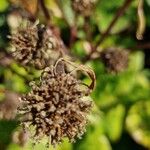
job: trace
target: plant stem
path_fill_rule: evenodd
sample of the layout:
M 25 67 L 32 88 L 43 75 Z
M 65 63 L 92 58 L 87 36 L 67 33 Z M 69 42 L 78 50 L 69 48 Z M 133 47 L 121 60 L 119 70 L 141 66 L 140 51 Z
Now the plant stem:
M 123 4 L 118 10 L 115 15 L 113 19 L 105 31 L 102 35 L 98 42 L 97 43 L 93 48 L 89 55 L 86 56 L 83 61 L 85 62 L 86 61 L 90 59 L 92 55 L 97 49 L 97 48 L 105 39 L 107 37 L 114 26 L 115 24 L 118 20 L 124 13 L 127 8 L 128 8 L 132 1 L 133 0 L 125 0 Z
M 39 3 L 44 14 L 46 19 L 47 19 L 48 24 L 51 19 L 49 12 L 45 5 L 44 0 L 39 0 Z

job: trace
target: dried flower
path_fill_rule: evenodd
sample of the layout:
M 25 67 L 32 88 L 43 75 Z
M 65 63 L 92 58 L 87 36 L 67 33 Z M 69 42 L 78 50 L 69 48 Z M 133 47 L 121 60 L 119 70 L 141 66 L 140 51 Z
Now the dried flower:
M 73 8 L 76 12 L 81 14 L 85 16 L 90 16 L 92 12 L 93 7 L 94 7 L 96 2 L 98 1 L 96 0 L 72 0 L 72 6 Z
M 101 53 L 101 57 L 105 65 L 108 72 L 116 73 L 124 71 L 128 66 L 128 53 L 129 55 L 128 51 L 120 49 L 112 48 L 110 48 Z
M 12 48 L 14 52 L 13 53 L 14 58 L 18 61 L 24 65 L 31 65 L 37 68 L 38 69 L 42 69 L 50 65 L 52 60 L 55 61 L 57 60 L 60 55 L 60 51 L 59 50 L 61 49 L 62 41 L 58 40 L 59 39 L 55 36 L 50 28 L 35 24 L 27 23 L 28 24 L 24 27 L 19 27 L 16 33 L 12 34 L 12 35 L 11 37 L 10 35 Z
M 23 28 L 23 27 L 18 28 L 18 29 L 17 33 L 12 34 L 11 39 L 11 43 L 13 47 L 14 52 L 13 55 L 15 58 L 17 60 L 23 64 L 25 65 L 33 61 L 34 56 L 36 52 L 36 48 L 38 39 L 38 31 L 37 27 L 33 25 L 27 24 L 27 27 Z
M 32 83 L 32 88 L 30 92 L 26 95 L 21 98 L 21 101 L 25 104 L 19 109 L 21 114 L 23 115 L 22 122 L 24 126 L 28 127 L 32 125 L 35 127 L 35 131 L 34 138 L 39 140 L 45 135 L 50 138 L 49 142 L 54 145 L 61 143 L 63 138 L 66 137 L 72 142 L 78 137 L 79 139 L 85 131 L 85 127 L 87 123 L 87 115 L 91 108 L 92 103 L 87 96 L 89 95 L 95 84 L 95 76 L 92 70 L 88 68 L 88 69 L 83 66 L 77 67 L 74 71 L 67 73 L 64 68 L 66 67 L 65 62 L 69 63 L 76 67 L 74 64 L 64 60 L 65 59 L 59 59 L 55 65 L 51 67 L 46 68 L 41 76 L 40 84 Z M 77 70 L 84 71 L 93 80 L 90 86 L 83 83 L 75 77 L 72 73 Z

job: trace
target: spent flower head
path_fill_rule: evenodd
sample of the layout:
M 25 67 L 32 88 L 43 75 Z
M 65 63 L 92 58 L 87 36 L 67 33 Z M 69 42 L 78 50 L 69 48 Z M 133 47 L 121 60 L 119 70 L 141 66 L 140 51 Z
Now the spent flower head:
M 75 12 L 80 13 L 82 15 L 86 16 L 90 16 L 92 12 L 93 7 L 94 9 L 95 3 L 98 1 L 96 0 L 72 0 L 72 6 Z
M 39 140 L 46 135 L 49 139 L 49 143 L 55 145 L 61 143 L 64 137 L 68 138 L 70 142 L 74 142 L 77 137 L 80 138 L 86 130 L 86 125 L 88 121 L 87 116 L 92 106 L 92 102 L 88 97 L 93 89 L 95 84 L 95 75 L 93 71 L 89 68 L 82 66 L 77 66 L 73 63 L 64 59 L 59 59 L 54 66 L 49 67 L 44 70 L 41 77 L 39 84 L 32 82 L 32 88 L 30 92 L 21 98 L 21 100 L 23 103 L 19 110 L 20 114 L 23 115 L 21 121 L 24 126 L 27 127 L 33 126 L 35 128 L 34 139 Z M 89 86 L 80 81 L 77 77 L 72 74 L 77 71 L 82 71 L 90 77 L 92 81 Z M 65 64 L 70 64 L 76 68 L 72 72 L 67 72 L 65 68 L 67 65 Z
M 61 40 L 56 37 L 52 30 L 48 27 L 46 27 L 37 23 L 32 24 L 31 22 L 27 22 L 24 26 L 18 27 L 17 31 L 10 36 L 13 53 L 14 58 L 22 64 L 26 66 L 26 65 L 30 65 L 35 67 L 38 69 L 42 69 L 48 66 L 53 62 L 50 61 L 54 61 L 55 62 L 61 54 L 62 42 Z
M 105 65 L 108 72 L 114 73 L 118 73 L 124 71 L 128 66 L 129 56 L 129 52 L 127 50 L 114 48 L 110 48 L 101 53 L 101 57 L 103 62 L 104 62 L 104 66 Z

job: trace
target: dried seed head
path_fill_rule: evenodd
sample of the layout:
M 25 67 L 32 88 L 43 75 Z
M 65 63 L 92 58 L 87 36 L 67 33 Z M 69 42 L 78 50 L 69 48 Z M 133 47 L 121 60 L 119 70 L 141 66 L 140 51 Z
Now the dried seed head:
M 14 52 L 13 55 L 15 58 L 17 60 L 23 64 L 25 65 L 31 62 L 34 56 L 34 53 L 36 53 L 36 47 L 38 39 L 38 34 L 37 34 L 38 32 L 37 27 L 29 24 L 28 23 L 27 27 L 23 28 L 23 27 L 18 28 L 18 31 L 16 33 L 12 34 L 11 39 L 11 44 Z
M 94 7 L 96 2 L 98 1 L 96 0 L 72 0 L 72 6 L 73 8 L 76 12 L 81 14 L 85 16 L 90 16 L 92 12 L 93 7 Z
M 50 66 L 50 64 L 54 64 L 58 58 L 59 58 L 62 53 L 63 42 L 55 36 L 50 28 L 43 28 L 41 29 L 40 29 L 43 35 L 42 34 L 41 40 L 38 40 L 42 42 L 39 42 L 39 44 L 40 47 L 38 49 L 37 54 L 36 58 L 37 57 L 36 62 L 37 64 L 40 60 L 40 62 L 44 62 L 43 63 L 41 68 L 45 68 L 46 66 Z M 40 31 L 39 34 L 41 34 Z
M 94 80 L 91 84 L 93 86 L 85 86 L 83 89 L 83 83 L 74 76 L 73 77 L 72 72 L 68 73 L 64 72 L 64 68 L 60 70 L 60 66 L 65 64 L 60 61 L 50 68 L 46 68 L 43 73 L 39 84 L 32 82 L 32 90 L 28 94 L 20 99 L 24 102 L 24 106 L 19 109 L 21 114 L 23 114 L 22 123 L 26 126 L 34 125 L 36 131 L 34 135 L 35 139 L 39 140 L 45 135 L 50 138 L 50 143 L 53 145 L 59 144 L 65 136 L 72 142 L 76 140 L 74 139 L 78 137 L 80 138 L 85 131 L 85 127 L 87 123 L 87 115 L 91 108 L 92 103 L 88 99 L 87 95 L 89 95 L 92 90 L 88 87 L 93 87 Z M 91 73 L 86 72 L 92 76 L 94 76 L 93 72 L 88 71 Z
M 101 57 L 103 62 L 104 62 L 104 66 L 105 65 L 108 72 L 116 73 L 124 71 L 128 66 L 128 53 L 129 55 L 128 51 L 120 49 L 113 48 L 109 48 L 111 49 L 108 49 L 101 53 Z
M 26 23 L 28 24 L 24 27 L 22 27 L 18 28 L 17 32 L 11 35 L 13 36 L 9 37 L 11 38 L 11 43 L 13 51 L 13 55 L 15 59 L 24 65 L 31 65 L 37 68 L 38 69 L 42 69 L 50 65 L 51 61 L 56 61 L 60 54 L 61 42 L 63 41 L 58 40 L 56 36 L 53 33 L 51 29 L 47 27 L 44 27 L 41 25 L 34 24 L 30 23 Z

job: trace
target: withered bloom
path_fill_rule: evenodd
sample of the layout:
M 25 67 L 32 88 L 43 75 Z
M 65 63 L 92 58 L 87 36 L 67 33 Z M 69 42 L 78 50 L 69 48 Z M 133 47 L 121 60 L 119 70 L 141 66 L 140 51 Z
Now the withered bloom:
M 17 31 L 10 36 L 13 53 L 14 58 L 22 64 L 25 65 L 31 65 L 37 68 L 38 69 L 42 69 L 46 67 L 47 65 L 51 64 L 51 61 L 56 61 L 59 56 L 60 56 L 60 51 L 58 50 L 61 50 L 62 41 L 61 41 L 54 35 L 52 31 L 49 27 L 45 27 L 36 23 L 34 24 L 28 22 L 23 28 L 23 26 L 18 28 Z
M 83 66 L 76 67 L 74 63 L 70 63 L 70 62 L 63 59 L 59 59 L 54 66 L 46 68 L 42 74 L 39 84 L 32 83 L 32 88 L 30 92 L 26 95 L 21 98 L 23 104 L 21 108 L 19 108 L 19 112 L 23 115 L 22 122 L 24 126 L 28 127 L 33 126 L 35 129 L 34 139 L 39 140 L 44 136 L 46 136 L 49 138 L 49 142 L 54 145 L 61 143 L 64 137 L 68 138 L 70 142 L 74 142 L 77 137 L 80 138 L 85 131 L 85 128 L 88 120 L 87 119 L 88 112 L 91 110 L 92 103 L 89 99 L 89 95 L 93 89 L 95 84 L 95 75 L 92 70 Z M 76 70 L 85 72 L 92 80 L 91 86 L 86 85 L 76 78 L 73 74 L 74 71 L 78 71 Z M 72 71 L 67 73 L 66 68 L 68 63 L 72 65 L 76 68 Z
M 120 49 L 114 48 L 110 48 L 101 53 L 101 57 L 103 62 L 104 62 L 104 66 L 105 65 L 108 72 L 114 73 L 118 73 L 123 71 L 128 67 L 128 63 L 129 59 L 128 56 L 129 54 L 127 50 Z
M 74 10 L 78 13 L 79 13 L 85 16 L 90 16 L 92 12 L 93 7 L 94 9 L 95 3 L 98 1 L 96 0 L 72 0 L 72 6 Z
M 32 25 L 28 24 L 27 25 L 26 27 L 22 27 L 18 28 L 19 29 L 15 32 L 17 33 L 12 34 L 11 39 L 11 44 L 14 52 L 13 54 L 14 58 L 20 62 L 25 65 L 32 62 L 32 61 L 34 57 L 35 52 L 36 54 L 36 49 L 38 38 L 38 31 L 37 26 Z

